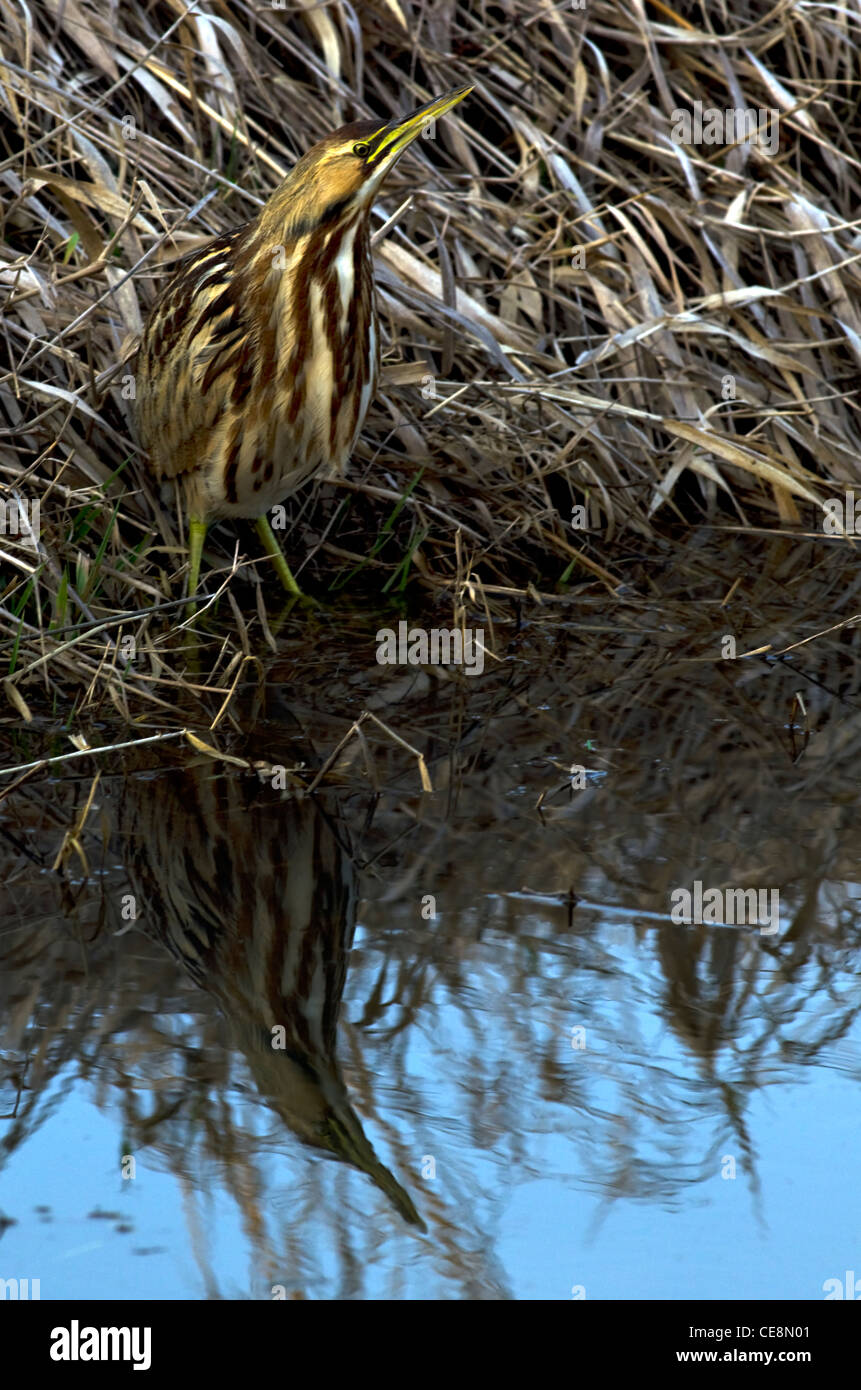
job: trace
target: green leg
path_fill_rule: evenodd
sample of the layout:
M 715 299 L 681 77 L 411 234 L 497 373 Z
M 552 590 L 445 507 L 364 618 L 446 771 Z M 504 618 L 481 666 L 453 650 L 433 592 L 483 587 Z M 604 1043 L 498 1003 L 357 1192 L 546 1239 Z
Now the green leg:
M 208 523 L 192 516 L 189 521 L 189 562 L 188 595 L 190 600 L 194 599 L 198 589 L 203 546 Z
M 267 516 L 263 515 L 256 519 L 256 528 L 266 553 L 273 558 L 276 571 L 285 589 L 295 596 L 302 597 L 301 591 L 289 567 L 272 530 Z

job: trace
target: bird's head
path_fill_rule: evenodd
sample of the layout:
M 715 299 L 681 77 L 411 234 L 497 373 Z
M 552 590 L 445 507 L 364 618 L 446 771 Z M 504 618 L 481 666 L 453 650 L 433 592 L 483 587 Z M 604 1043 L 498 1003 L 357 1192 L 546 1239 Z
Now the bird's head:
M 387 123 L 371 120 L 352 122 L 320 141 L 299 159 L 281 189 L 283 211 L 289 205 L 294 235 L 317 226 L 335 223 L 343 216 L 352 217 L 370 208 L 384 179 L 404 150 L 435 120 L 447 112 L 474 89 L 468 85 L 455 89 L 425 104 L 406 116 L 399 116 Z

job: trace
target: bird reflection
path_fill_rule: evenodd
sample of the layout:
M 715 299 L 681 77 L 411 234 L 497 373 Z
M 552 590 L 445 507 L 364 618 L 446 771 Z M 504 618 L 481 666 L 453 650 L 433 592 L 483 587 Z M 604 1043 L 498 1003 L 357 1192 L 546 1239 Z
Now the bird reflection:
M 195 983 L 217 999 L 263 1098 L 301 1141 L 366 1173 L 408 1223 L 426 1229 L 407 1192 L 377 1158 L 349 1098 L 336 1057 L 337 1025 L 355 924 L 356 880 L 344 824 L 329 817 L 314 800 L 275 790 L 254 775 L 220 772 L 209 761 L 156 777 L 130 776 L 125 781 L 119 819 L 123 855 L 136 895 L 137 925 L 171 951 Z

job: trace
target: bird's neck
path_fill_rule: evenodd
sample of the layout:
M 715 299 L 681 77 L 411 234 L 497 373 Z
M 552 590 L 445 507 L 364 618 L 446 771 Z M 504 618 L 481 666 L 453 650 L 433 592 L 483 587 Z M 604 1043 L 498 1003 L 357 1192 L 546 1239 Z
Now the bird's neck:
M 272 198 L 252 226 L 245 248 L 245 264 L 251 281 L 249 288 L 259 301 L 284 300 L 279 311 L 303 315 L 309 313 L 314 284 L 326 298 L 330 292 L 337 295 L 338 316 L 348 320 L 350 301 L 356 296 L 356 311 L 368 320 L 373 302 L 373 282 L 369 241 L 369 217 L 367 208 L 353 209 L 310 221 L 306 218 L 298 220 L 287 196 L 282 199 Z
M 307 190 L 289 178 L 275 191 L 257 218 L 256 235 L 265 242 L 287 246 L 309 237 L 324 236 L 341 227 L 348 227 L 358 222 L 367 226 L 371 206 L 359 203 L 352 197 L 346 197 L 339 202 L 324 202 L 322 198 L 310 197 Z

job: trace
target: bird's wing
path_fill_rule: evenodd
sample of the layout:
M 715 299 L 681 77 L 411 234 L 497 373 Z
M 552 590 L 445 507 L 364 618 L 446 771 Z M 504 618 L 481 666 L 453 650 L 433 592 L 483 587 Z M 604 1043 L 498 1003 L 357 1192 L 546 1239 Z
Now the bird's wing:
M 154 472 L 159 480 L 185 474 L 205 465 L 217 446 L 221 430 L 233 414 L 231 403 L 233 387 L 242 376 L 241 365 L 247 354 L 249 334 L 232 260 L 236 234 L 219 239 L 183 259 L 153 308 L 140 347 L 136 380 L 137 421 L 142 444 L 149 450 Z

